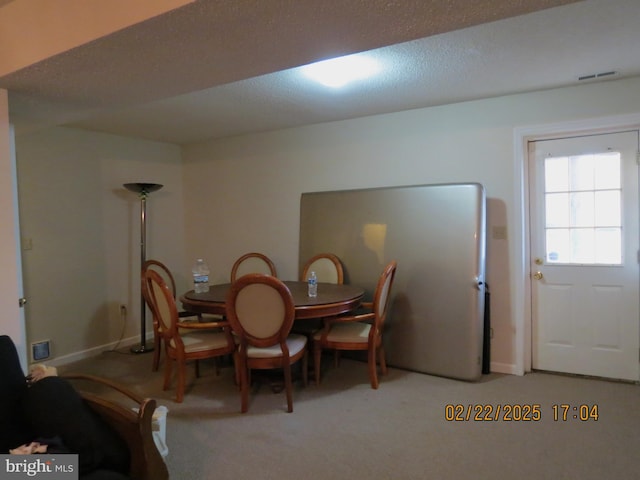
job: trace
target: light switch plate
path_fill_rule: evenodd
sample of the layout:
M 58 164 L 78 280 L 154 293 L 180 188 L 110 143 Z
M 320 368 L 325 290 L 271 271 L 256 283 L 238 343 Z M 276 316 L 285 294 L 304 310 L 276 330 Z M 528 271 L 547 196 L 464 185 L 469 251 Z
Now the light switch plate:
M 506 240 L 507 238 L 507 227 L 505 226 L 493 226 L 492 229 L 492 238 L 495 239 Z

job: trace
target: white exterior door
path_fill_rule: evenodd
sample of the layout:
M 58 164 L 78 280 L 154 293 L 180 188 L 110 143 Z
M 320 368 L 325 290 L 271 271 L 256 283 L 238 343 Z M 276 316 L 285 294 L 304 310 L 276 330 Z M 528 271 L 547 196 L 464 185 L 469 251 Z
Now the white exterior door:
M 535 141 L 529 143 L 531 247 L 530 270 L 532 278 L 532 367 L 536 369 L 629 380 L 639 380 L 640 289 L 639 280 L 638 130 L 619 133 L 591 135 L 571 138 Z

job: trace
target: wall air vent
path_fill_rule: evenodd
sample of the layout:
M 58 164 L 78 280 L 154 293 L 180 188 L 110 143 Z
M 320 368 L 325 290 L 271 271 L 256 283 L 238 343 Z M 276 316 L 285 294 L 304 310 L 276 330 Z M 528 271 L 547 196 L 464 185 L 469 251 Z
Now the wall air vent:
M 601 80 L 607 78 L 611 78 L 616 77 L 620 74 L 616 71 L 608 71 L 604 72 L 584 75 L 578 77 L 579 82 L 580 81 L 595 80 Z
M 44 341 L 35 342 L 31 344 L 32 350 L 32 359 L 37 362 L 46 359 L 50 357 L 51 353 L 50 340 L 42 340 Z

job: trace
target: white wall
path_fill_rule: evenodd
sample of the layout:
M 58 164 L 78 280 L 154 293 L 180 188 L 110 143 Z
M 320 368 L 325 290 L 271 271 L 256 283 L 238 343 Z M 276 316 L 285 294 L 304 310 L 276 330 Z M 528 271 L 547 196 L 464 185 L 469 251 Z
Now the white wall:
M 6 90 L 0 90 L 0 226 L 0 270 L 2 274 L 0 278 L 0 305 L 3 313 L 0 319 L 0 334 L 10 336 L 15 344 L 19 354 L 23 369 L 26 368 L 26 338 L 23 314 L 18 306 L 18 299 L 22 296 L 20 262 L 18 247 L 18 210 L 15 180 L 15 158 L 13 146 L 13 132 L 9 122 L 8 95 Z
M 640 112 L 640 79 L 635 78 L 503 97 L 323 124 L 268 133 L 234 137 L 187 146 L 183 150 L 187 258 L 204 257 L 209 261 L 213 282 L 226 281 L 234 259 L 247 251 L 258 250 L 267 254 L 275 261 L 281 278 L 297 278 L 299 211 L 300 195 L 305 192 L 371 187 L 472 181 L 484 184 L 488 198 L 488 280 L 492 294 L 492 370 L 509 372 L 516 371 L 517 358 L 516 331 L 524 328 L 523 312 L 516 308 L 518 293 L 522 295 L 524 280 L 515 265 L 522 261 L 522 212 L 518 210 L 522 193 L 514 157 L 514 129 L 525 126 Z M 507 240 L 492 239 L 491 232 L 493 226 L 507 226 Z
M 119 306 L 124 303 L 128 312 L 123 338 L 139 341 L 140 295 L 139 285 L 140 249 L 140 200 L 137 195 L 124 189 L 122 183 L 137 182 L 162 183 L 164 188 L 150 195 L 147 201 L 147 258 L 157 257 L 177 271 L 178 279 L 186 289 L 185 274 L 179 270 L 184 264 L 183 212 L 180 150 L 178 146 L 65 128 L 56 128 L 38 133 L 20 136 L 16 140 L 22 243 L 33 247 L 23 251 L 25 296 L 29 299 L 26 309 L 27 335 L 29 342 L 51 339 L 54 363 L 69 355 L 82 355 L 114 345 L 122 335 L 123 327 Z M 147 312 L 147 330 L 151 329 L 151 315 Z
M 28 340 L 52 339 L 54 356 L 81 355 L 113 345 L 121 335 L 120 303 L 128 307 L 125 337 L 137 341 L 139 326 L 139 198 L 121 188 L 123 183 L 141 181 L 163 183 L 165 187 L 148 198 L 147 258 L 162 258 L 176 274 L 179 290 L 189 289 L 190 266 L 196 257 L 205 257 L 212 268 L 212 282 L 227 282 L 233 260 L 247 251 L 260 250 L 275 259 L 281 278 L 297 278 L 300 194 L 304 192 L 384 186 L 475 181 L 485 184 L 489 202 L 488 227 L 507 226 L 507 240 L 488 238 L 488 280 L 492 293 L 492 368 L 496 371 L 516 371 L 524 321 L 521 306 L 525 278 L 517 265 L 523 263 L 521 192 L 514 150 L 514 128 L 640 112 L 640 79 L 628 79 L 376 116 L 267 133 L 235 137 L 183 147 L 114 136 L 64 128 L 60 128 L 16 138 L 22 234 L 34 247 L 23 252 Z

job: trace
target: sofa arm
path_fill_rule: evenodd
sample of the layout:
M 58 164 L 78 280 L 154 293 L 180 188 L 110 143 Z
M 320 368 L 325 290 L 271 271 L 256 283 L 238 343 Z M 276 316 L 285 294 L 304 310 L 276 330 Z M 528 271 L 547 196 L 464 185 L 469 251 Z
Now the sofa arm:
M 154 441 L 152 429 L 153 414 L 156 408 L 156 400 L 147 398 L 143 398 L 126 388 L 110 380 L 95 376 L 82 374 L 66 374 L 61 377 L 71 381 L 76 385 L 76 389 L 91 409 L 113 428 L 126 443 L 129 449 L 131 458 L 130 475 L 133 480 L 165 480 L 169 478 L 167 467 Z M 134 403 L 135 411 L 112 399 L 111 393 L 121 394 Z M 80 388 L 83 384 L 95 391 L 97 386 L 107 390 L 108 396 Z

